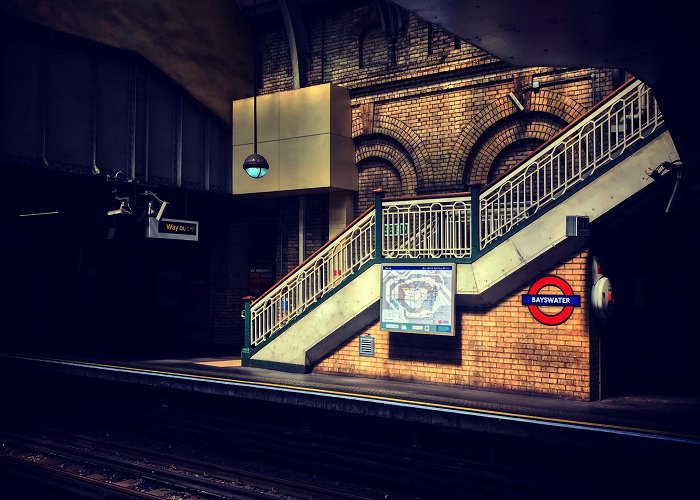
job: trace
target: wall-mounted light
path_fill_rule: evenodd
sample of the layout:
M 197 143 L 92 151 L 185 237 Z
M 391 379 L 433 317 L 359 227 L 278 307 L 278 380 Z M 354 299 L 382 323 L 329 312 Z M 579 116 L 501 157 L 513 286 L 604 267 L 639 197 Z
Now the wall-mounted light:
M 521 112 L 524 111 L 524 107 L 522 103 L 516 97 L 513 92 L 509 92 L 508 96 L 516 106 Z
M 257 19 L 256 0 L 253 3 L 254 10 L 253 21 L 254 44 L 253 42 L 253 58 L 254 64 L 253 79 L 254 135 L 254 152 L 245 159 L 243 163 L 243 168 L 247 175 L 255 179 L 261 178 L 266 174 L 269 169 L 269 164 L 263 156 L 257 153 L 257 106 L 256 102 L 257 86 L 257 27 L 256 25 Z
M 156 220 L 159 221 L 163 218 L 165 211 L 169 205 L 169 202 L 163 200 L 158 197 L 156 193 L 147 190 L 141 195 L 149 197 L 148 206 L 148 211 L 147 213 L 149 217 L 155 217 Z
M 117 171 L 112 178 L 107 174 L 107 182 L 114 182 L 114 186 L 112 193 L 114 200 L 119 203 L 119 207 L 108 211 L 106 215 L 111 216 L 132 215 L 133 210 L 130 204 L 130 197 L 128 193 L 127 185 L 132 180 L 127 178 L 123 171 Z
M 108 216 L 132 215 L 132 211 L 131 207 L 129 203 L 129 197 L 116 197 L 115 199 L 120 202 L 120 206 L 116 209 L 110 210 L 107 213 Z

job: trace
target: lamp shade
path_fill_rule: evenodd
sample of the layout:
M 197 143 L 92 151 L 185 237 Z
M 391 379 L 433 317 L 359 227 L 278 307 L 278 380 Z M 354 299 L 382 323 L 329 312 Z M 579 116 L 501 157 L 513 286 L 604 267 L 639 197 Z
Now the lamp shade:
M 266 158 L 259 154 L 255 153 L 250 155 L 244 160 L 243 164 L 243 168 L 247 174 L 252 178 L 262 178 L 267 172 L 269 168 L 269 165 Z

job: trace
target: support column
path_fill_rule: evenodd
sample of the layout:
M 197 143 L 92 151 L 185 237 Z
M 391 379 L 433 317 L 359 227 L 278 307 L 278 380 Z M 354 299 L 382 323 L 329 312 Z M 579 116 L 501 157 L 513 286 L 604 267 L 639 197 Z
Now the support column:
M 470 209 L 471 213 L 470 220 L 470 226 L 471 259 L 476 260 L 479 256 L 481 252 L 480 245 L 480 234 L 481 230 L 479 205 L 480 193 L 484 185 L 480 183 L 470 184 Z
M 250 357 L 251 323 L 251 303 L 254 297 L 250 296 L 243 297 L 245 307 L 244 312 L 245 316 L 244 321 L 245 326 L 244 335 L 244 346 L 241 352 L 241 366 L 249 366 Z
M 342 190 L 329 192 L 329 210 L 328 239 L 330 240 L 339 233 L 353 221 L 354 209 L 354 192 Z
M 383 255 L 383 232 L 382 223 L 383 219 L 382 210 L 382 200 L 385 193 L 381 188 L 378 188 L 373 191 L 375 195 L 375 259 L 381 259 Z
M 298 264 L 301 264 L 305 260 L 306 256 L 306 199 L 305 195 L 300 195 L 298 203 Z

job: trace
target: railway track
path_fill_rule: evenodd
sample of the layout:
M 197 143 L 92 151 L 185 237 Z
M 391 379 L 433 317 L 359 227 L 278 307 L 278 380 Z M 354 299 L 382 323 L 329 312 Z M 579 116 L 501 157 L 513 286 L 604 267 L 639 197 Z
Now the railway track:
M 40 437 L 0 434 L 3 445 L 0 455 L 0 467 L 8 473 L 40 480 L 44 484 L 71 491 L 78 489 L 82 495 L 105 495 L 109 498 L 174 499 L 275 499 L 362 500 L 367 498 L 279 478 L 190 459 L 168 455 L 141 448 L 50 430 Z
M 232 497 L 231 485 L 238 483 L 245 490 L 232 498 L 270 498 L 270 494 L 278 498 L 283 491 L 290 498 L 444 498 L 455 495 L 465 498 L 555 498 L 552 488 L 563 494 L 555 485 L 542 489 L 543 480 L 475 452 L 461 452 L 457 457 L 453 451 L 442 454 L 418 446 L 402 448 L 381 443 L 355 443 L 345 436 L 313 431 L 307 428 L 272 431 L 263 424 L 257 425 L 233 426 L 225 419 L 182 411 L 132 407 L 119 409 L 113 406 L 107 416 L 98 408 L 82 408 L 81 418 L 71 417 L 72 426 L 82 431 L 68 432 L 46 427 L 27 427 L 35 437 L 18 439 L 16 435 L 6 438 L 19 446 L 90 463 L 111 471 L 127 462 L 136 481 L 151 481 L 159 489 L 156 482 L 179 486 L 180 495 L 204 491 L 225 498 Z M 268 476 L 242 469 L 177 455 L 174 450 L 183 448 L 189 449 L 204 446 L 209 450 L 232 456 L 251 456 L 268 463 L 283 464 L 290 470 L 308 471 L 338 478 L 350 478 L 366 485 L 381 485 L 386 493 L 376 491 L 368 496 L 349 495 L 337 490 L 314 488 L 291 481 L 274 481 Z M 89 437 L 84 432 L 90 427 L 89 422 L 100 422 L 99 437 Z M 154 450 L 161 443 L 173 443 L 173 450 Z M 151 447 L 135 446 L 131 443 L 148 442 Z M 262 496 L 250 496 L 254 487 Z
M 0 448 L 1 466 L 8 470 L 15 466 L 19 476 L 38 470 L 39 461 L 48 466 L 55 460 L 67 460 L 60 470 L 90 465 L 77 474 L 86 477 L 113 472 L 127 486 L 147 485 L 150 490 L 139 492 L 167 498 L 364 498 L 402 500 L 458 498 L 473 499 L 591 499 L 599 490 L 600 482 L 581 482 L 580 470 L 595 462 L 601 480 L 621 489 L 645 492 L 674 485 L 668 478 L 684 480 L 685 468 L 676 471 L 680 458 L 650 459 L 667 452 L 668 447 L 651 448 L 648 444 L 622 452 L 611 446 L 604 448 L 543 442 L 534 440 L 436 428 L 340 414 L 320 409 L 304 410 L 196 395 L 178 396 L 168 391 L 131 389 L 127 394 L 85 390 L 71 400 L 59 392 L 55 398 L 32 398 L 27 404 L 12 406 L 4 440 L 19 452 L 36 455 L 21 463 Z M 45 478 L 57 476 L 58 466 L 38 474 Z M 646 483 L 633 483 L 640 476 Z

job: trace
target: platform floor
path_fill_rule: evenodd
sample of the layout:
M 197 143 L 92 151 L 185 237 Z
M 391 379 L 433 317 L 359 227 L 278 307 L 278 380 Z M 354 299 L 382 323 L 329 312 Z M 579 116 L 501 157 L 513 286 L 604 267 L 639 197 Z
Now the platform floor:
M 563 432 L 578 440 L 599 436 L 670 441 L 700 446 L 700 399 L 675 397 L 631 396 L 588 402 L 511 394 L 425 384 L 317 374 L 294 374 L 256 368 L 241 368 L 239 358 L 179 358 L 136 360 L 114 359 L 60 359 L 19 355 L 5 355 L 0 358 L 1 365 L 46 373 L 61 373 L 121 382 L 151 385 L 166 388 L 307 406 L 505 434 L 547 437 L 548 433 L 560 440 Z

